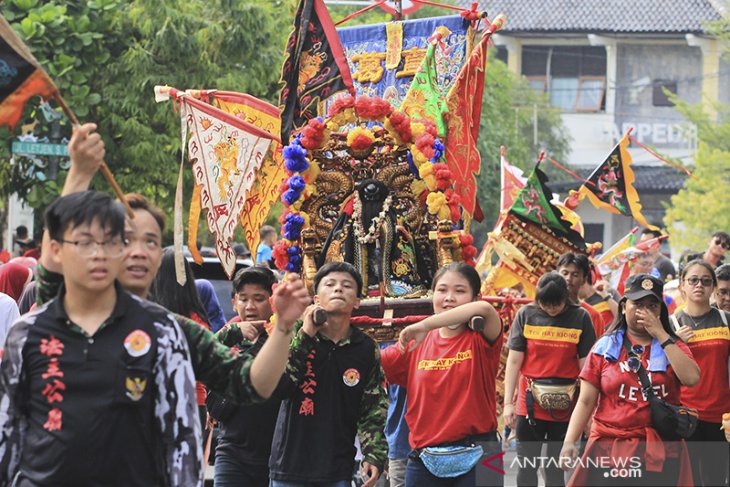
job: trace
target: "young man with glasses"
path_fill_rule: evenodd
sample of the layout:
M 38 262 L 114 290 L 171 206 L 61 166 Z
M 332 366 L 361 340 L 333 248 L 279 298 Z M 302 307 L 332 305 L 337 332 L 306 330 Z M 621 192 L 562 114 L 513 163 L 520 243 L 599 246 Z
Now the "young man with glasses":
M 701 259 L 707 262 L 714 268 L 723 264 L 724 260 L 724 256 L 730 247 L 730 234 L 723 231 L 716 231 L 712 236 L 708 244 L 708 248 L 704 253 L 700 252 L 691 252 L 684 254 L 680 260 L 680 273 L 684 266 L 696 259 Z
M 2 483 L 28 487 L 39 485 L 197 485 L 200 478 L 200 425 L 196 419 L 194 380 L 187 344 L 180 327 L 164 309 L 130 295 L 115 281 L 121 269 L 124 249 L 124 208 L 107 194 L 89 191 L 58 198 L 46 211 L 45 222 L 50 238 L 50 258 L 65 270 L 62 286 L 57 297 L 15 323 L 7 338 L 0 374 L 0 423 L 2 430 L 0 449 Z
M 730 264 L 724 264 L 716 269 L 717 286 L 715 292 L 715 303 L 716 307 L 730 314 Z

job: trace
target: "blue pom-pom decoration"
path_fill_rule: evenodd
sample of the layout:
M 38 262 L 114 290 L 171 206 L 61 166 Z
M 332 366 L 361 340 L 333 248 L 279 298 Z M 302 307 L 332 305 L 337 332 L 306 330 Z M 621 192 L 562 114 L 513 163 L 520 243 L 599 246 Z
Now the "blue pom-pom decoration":
M 298 200 L 301 194 L 300 192 L 295 191 L 291 189 L 289 189 L 283 194 L 283 198 L 284 202 L 288 205 L 292 204 Z
M 302 177 L 298 175 L 296 175 L 289 178 L 288 183 L 290 189 L 300 193 L 305 189 L 306 183 Z

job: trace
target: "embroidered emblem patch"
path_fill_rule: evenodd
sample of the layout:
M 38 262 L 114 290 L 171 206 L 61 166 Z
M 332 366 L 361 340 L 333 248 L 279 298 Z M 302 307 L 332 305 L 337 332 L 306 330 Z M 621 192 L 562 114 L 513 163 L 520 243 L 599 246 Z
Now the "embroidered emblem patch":
M 127 377 L 125 382 L 126 390 L 126 396 L 135 402 L 141 399 L 146 388 L 147 380 L 136 377 Z
M 358 370 L 354 368 L 350 368 L 345 371 L 343 375 L 343 381 L 347 386 L 352 387 L 356 386 L 360 381 L 360 374 Z
M 650 279 L 644 279 L 641 283 L 642 288 L 645 290 L 649 290 L 653 289 L 654 284 L 653 283 Z
M 143 331 L 138 329 L 131 332 L 124 340 L 124 346 L 131 357 L 139 357 L 148 353 L 151 347 L 151 340 L 149 335 Z

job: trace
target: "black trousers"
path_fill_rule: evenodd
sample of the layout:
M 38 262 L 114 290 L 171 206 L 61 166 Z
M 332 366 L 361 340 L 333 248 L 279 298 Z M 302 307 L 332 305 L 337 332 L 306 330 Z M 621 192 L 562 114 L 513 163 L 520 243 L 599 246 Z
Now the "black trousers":
M 727 442 L 724 433 L 720 428 L 722 423 L 712 423 L 698 420 L 697 430 L 687 441 L 688 450 L 692 467 L 694 485 L 698 487 L 721 486 L 727 486 L 730 460 L 730 446 Z
M 516 416 L 517 453 L 520 466 L 517 476 L 517 487 L 537 486 L 537 466 L 531 467 L 540 456 L 544 440 L 548 441 L 547 455 L 555 460 L 541 463 L 545 465 L 546 487 L 564 487 L 564 471 L 558 467 L 559 456 L 568 426 L 568 422 L 557 422 L 535 419 L 535 425 L 530 425 L 525 416 Z

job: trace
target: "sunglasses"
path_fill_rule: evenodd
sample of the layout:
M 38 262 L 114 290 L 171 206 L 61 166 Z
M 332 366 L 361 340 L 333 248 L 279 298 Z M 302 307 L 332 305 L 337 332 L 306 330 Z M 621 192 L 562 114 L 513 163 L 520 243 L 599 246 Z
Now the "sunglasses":
M 645 351 L 644 346 L 636 344 L 637 345 L 633 345 L 628 353 L 629 356 L 628 361 L 628 365 L 633 372 L 637 373 L 641 365 L 641 357 Z
M 715 244 L 718 245 L 719 245 L 724 249 L 726 250 L 730 249 L 730 242 L 721 240 L 716 238 L 715 240 Z
M 696 286 L 699 283 L 701 283 L 703 287 L 709 287 L 713 285 L 713 281 L 711 277 L 704 276 L 700 278 L 700 277 L 693 276 L 684 280 L 692 287 Z

